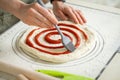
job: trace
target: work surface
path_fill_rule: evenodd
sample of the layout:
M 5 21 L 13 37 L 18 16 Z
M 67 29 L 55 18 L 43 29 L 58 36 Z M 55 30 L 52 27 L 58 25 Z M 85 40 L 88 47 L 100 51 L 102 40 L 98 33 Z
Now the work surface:
M 87 19 L 87 25 L 89 25 L 92 29 L 96 31 L 96 33 L 98 36 L 98 41 L 95 48 L 94 49 L 89 55 L 84 56 L 78 60 L 77 60 L 62 64 L 55 64 L 42 61 L 37 60 L 39 59 L 34 59 L 26 55 L 20 50 L 18 49 L 16 44 L 17 36 L 21 34 L 20 33 L 28 28 L 28 26 L 21 22 L 20 22 L 15 25 L 10 29 L 1 35 L 0 36 L 0 60 L 7 61 L 5 62 L 11 63 L 16 65 L 20 65 L 24 67 L 29 68 L 33 70 L 38 69 L 53 69 L 57 70 L 71 73 L 76 74 L 82 75 L 90 77 L 95 78 L 99 75 L 100 72 L 120 45 L 120 14 L 112 13 L 113 12 L 108 12 L 101 10 L 99 10 L 82 6 L 78 5 L 79 4 L 75 5 L 71 4 L 69 5 L 76 7 L 74 8 L 79 9 L 83 12 Z M 0 79 L 12 80 L 15 78 L 9 75 L 5 75 L 5 73 L 0 73 Z

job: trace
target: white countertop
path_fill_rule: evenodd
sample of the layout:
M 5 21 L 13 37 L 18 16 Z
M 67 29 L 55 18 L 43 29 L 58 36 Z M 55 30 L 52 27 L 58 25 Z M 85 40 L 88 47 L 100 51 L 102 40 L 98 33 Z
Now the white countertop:
M 119 71 L 120 65 L 120 53 L 115 53 L 117 54 L 113 57 L 112 61 L 107 65 L 109 66 L 106 66 L 106 68 L 101 75 L 98 80 L 120 80 L 120 74 L 119 76 L 120 72 L 120 69 Z

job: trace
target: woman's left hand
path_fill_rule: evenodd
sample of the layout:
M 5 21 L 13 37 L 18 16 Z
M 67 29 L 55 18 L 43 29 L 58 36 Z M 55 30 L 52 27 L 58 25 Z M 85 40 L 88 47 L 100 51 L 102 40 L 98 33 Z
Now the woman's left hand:
M 61 1 L 54 1 L 52 2 L 53 6 L 53 10 L 56 16 L 62 20 L 69 20 L 77 24 L 80 24 L 78 23 L 82 24 L 86 23 L 86 21 L 85 17 L 84 17 L 82 12 L 79 10 L 75 9 L 72 7 L 65 4 Z

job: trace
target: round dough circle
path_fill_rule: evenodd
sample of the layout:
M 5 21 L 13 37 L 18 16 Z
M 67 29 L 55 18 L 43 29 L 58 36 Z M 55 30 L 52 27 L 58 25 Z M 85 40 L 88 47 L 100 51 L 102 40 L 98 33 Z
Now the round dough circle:
M 85 26 L 83 26 L 79 24 L 75 24 L 71 22 L 67 21 L 60 21 L 58 25 L 59 25 L 62 32 L 71 39 L 76 48 L 77 49 L 73 52 L 69 52 L 65 47 L 64 49 L 62 42 L 60 42 L 60 37 L 55 28 L 50 29 L 46 28 L 32 27 L 29 28 L 23 35 L 20 39 L 19 42 L 19 46 L 24 50 L 35 56 L 36 56 L 43 60 L 52 62 L 59 63 L 67 62 L 69 61 L 78 59 L 88 51 L 89 51 L 91 47 L 95 44 L 95 37 L 92 31 L 90 30 Z M 50 35 L 52 34 L 50 33 L 55 33 L 55 37 L 54 34 Z M 47 37 L 48 40 L 46 40 L 46 35 Z M 48 41 L 51 40 L 52 42 Z M 68 26 L 71 25 L 73 26 Z M 56 42 L 53 42 L 54 41 Z

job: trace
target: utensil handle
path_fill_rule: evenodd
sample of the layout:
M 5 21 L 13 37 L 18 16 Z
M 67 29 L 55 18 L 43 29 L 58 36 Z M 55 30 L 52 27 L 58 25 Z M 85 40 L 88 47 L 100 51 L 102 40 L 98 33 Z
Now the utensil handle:
M 0 62 L 0 71 L 5 72 L 11 74 L 15 76 L 19 76 L 17 75 L 22 74 L 31 80 L 58 80 L 60 79 L 50 76 L 49 76 L 45 74 L 33 71 L 26 68 L 24 68 L 14 65 L 1 61 Z
M 57 30 L 63 39 L 64 36 L 60 29 L 56 24 L 55 26 Z

